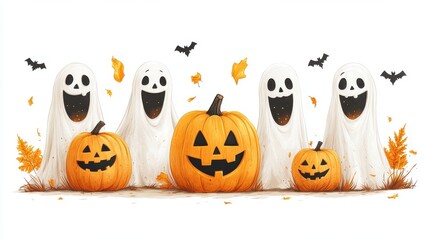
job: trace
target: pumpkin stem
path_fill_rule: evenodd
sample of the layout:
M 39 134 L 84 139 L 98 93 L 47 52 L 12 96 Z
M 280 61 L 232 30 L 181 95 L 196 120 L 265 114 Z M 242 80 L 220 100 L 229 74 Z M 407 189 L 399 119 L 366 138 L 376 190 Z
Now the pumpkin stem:
M 313 150 L 318 151 L 322 150 L 321 149 L 321 147 L 323 143 L 324 142 L 318 141 L 316 148 Z
M 207 113 L 209 116 L 215 115 L 222 116 L 221 107 L 222 102 L 223 98 L 224 97 L 220 94 L 217 94 L 213 101 L 213 102 L 210 107 Z
M 106 125 L 105 124 L 103 121 L 99 121 L 98 123 L 91 132 L 91 134 L 96 135 L 98 135 L 99 134 L 102 127 Z

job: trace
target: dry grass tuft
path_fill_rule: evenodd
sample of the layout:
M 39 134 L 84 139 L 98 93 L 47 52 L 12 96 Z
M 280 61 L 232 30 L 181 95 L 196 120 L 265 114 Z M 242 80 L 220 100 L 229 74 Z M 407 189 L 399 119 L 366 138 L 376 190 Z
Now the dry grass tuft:
M 37 174 L 33 175 L 31 174 L 29 175 L 31 179 L 30 181 L 26 180 L 25 178 L 26 184 L 20 187 L 20 191 L 29 192 L 40 192 L 55 191 L 66 190 L 70 190 L 70 186 L 68 181 L 66 177 L 63 177 L 62 179 L 59 187 L 54 187 L 53 181 L 49 183 L 49 187 L 45 185 L 41 179 L 37 176 Z
M 412 179 L 408 180 L 407 177 L 416 165 L 414 165 L 407 173 L 404 169 L 392 169 L 393 171 L 387 179 L 388 180 L 383 183 L 383 188 L 381 188 L 385 190 L 400 189 L 405 189 L 414 188 L 414 187 L 416 183 Z
M 355 191 L 357 186 L 355 182 L 354 184 L 354 176 L 350 179 L 346 180 L 342 180 L 339 187 L 339 191 Z

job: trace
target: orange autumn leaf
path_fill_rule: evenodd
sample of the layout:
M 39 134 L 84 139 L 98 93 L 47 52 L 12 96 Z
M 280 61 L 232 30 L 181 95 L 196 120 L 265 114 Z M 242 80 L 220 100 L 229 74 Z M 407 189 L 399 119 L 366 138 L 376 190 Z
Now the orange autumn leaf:
M 410 150 L 409 153 L 413 155 L 417 155 L 417 152 L 413 150 Z
M 289 152 L 288 155 L 289 159 L 291 156 L 291 152 Z
M 224 203 L 225 205 L 230 204 L 232 204 L 232 202 L 226 201 L 224 201 Z
M 390 196 L 387 196 L 388 199 L 396 199 L 398 197 L 398 193 L 394 194 Z
M 388 122 L 391 122 L 392 120 L 392 118 L 388 116 L 387 119 L 388 117 Z
M 38 147 L 35 151 L 34 149 L 33 151 L 34 147 L 30 145 L 25 141 L 18 136 L 18 141 L 17 148 L 19 155 L 20 156 L 16 158 L 21 164 L 18 168 L 22 171 L 24 171 L 29 173 L 34 170 L 38 170 L 42 161 L 42 156 L 41 151 Z
M 195 95 L 194 97 L 187 98 L 189 99 L 186 101 L 190 102 L 193 101 L 196 97 Z
M 309 146 L 311 147 L 313 143 L 313 141 L 309 141 Z
M 110 89 L 106 89 L 107 94 L 111 97 L 112 95 L 112 91 Z
M 317 104 L 317 101 L 315 97 L 309 96 L 309 98 L 310 98 L 312 103 L 314 106 L 315 108 Z
M 55 179 L 49 179 L 48 182 L 50 187 L 53 188 L 54 188 L 55 181 L 53 180 Z
M 198 71 L 194 76 L 191 76 L 191 80 L 194 84 L 198 84 L 198 88 L 199 87 L 199 83 L 201 80 L 201 75 Z
M 123 79 L 125 75 L 124 72 L 124 66 L 122 62 L 112 56 L 111 62 L 112 60 L 112 66 L 114 70 L 114 79 L 118 82 L 122 82 Z
M 58 200 L 63 200 L 63 198 L 61 197 L 59 197 Z
M 394 132 L 394 137 L 393 141 L 390 136 L 389 138 L 388 145 L 389 145 L 389 149 L 388 150 L 385 146 L 384 150 L 387 158 L 392 169 L 403 169 L 408 162 L 407 159 L 406 151 L 407 147 L 406 141 L 408 137 L 405 137 L 405 124 L 399 131 L 398 133 Z
M 245 72 L 244 72 L 248 65 L 247 62 L 247 58 L 245 58 L 238 63 L 234 63 L 232 67 L 232 73 L 231 73 L 233 78 L 234 78 L 236 84 L 238 84 L 238 80 L 246 77 Z
M 156 179 L 159 184 L 160 184 L 160 188 L 165 189 L 170 189 L 174 188 L 174 187 L 169 178 L 167 174 L 163 172 L 161 172 L 157 177 Z
M 29 100 L 28 98 L 28 102 L 29 106 L 32 106 L 33 104 L 33 96 L 31 96 Z
M 282 200 L 287 200 L 291 199 L 291 197 L 283 197 Z

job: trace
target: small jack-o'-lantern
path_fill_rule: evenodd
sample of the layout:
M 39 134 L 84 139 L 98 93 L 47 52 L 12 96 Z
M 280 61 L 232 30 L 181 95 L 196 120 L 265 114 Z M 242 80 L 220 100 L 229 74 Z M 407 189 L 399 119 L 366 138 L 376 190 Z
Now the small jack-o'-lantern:
M 292 165 L 292 174 L 295 184 L 297 190 L 302 191 L 333 191 L 338 188 L 341 180 L 341 171 L 339 158 L 335 151 L 328 149 L 321 149 L 322 142 L 319 141 L 315 149 L 308 148 L 300 151 L 294 157 Z
M 70 187 L 74 190 L 93 191 L 114 190 L 118 190 L 123 188 L 127 185 L 131 175 L 132 169 L 132 165 L 129 150 L 126 143 L 117 134 L 109 132 L 99 133 L 104 124 L 101 120 L 96 126 L 92 132 L 84 132 L 75 137 L 71 143 L 67 154 L 66 167 L 67 176 Z
M 246 191 L 253 190 L 256 185 L 260 162 L 259 142 L 255 128 L 247 118 L 242 114 L 238 112 L 221 112 L 220 108 L 223 96 L 218 94 L 215 98 L 209 110 L 207 111 L 192 111 L 184 115 L 179 121 L 175 129 L 172 140 L 170 152 L 170 166 L 172 175 L 179 188 L 193 192 L 223 192 Z

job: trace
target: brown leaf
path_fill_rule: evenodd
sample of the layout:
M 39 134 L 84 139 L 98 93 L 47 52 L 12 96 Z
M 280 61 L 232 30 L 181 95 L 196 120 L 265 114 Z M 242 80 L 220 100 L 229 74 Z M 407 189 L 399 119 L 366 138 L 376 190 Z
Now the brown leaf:
M 199 83 L 201 80 L 201 75 L 198 71 L 194 76 L 191 76 L 191 80 L 194 84 L 198 84 L 198 88 L 199 86 L 200 88 Z
M 309 146 L 311 147 L 313 143 L 313 141 L 309 141 Z
M 157 177 L 156 179 L 159 184 L 160 184 L 160 188 L 165 189 L 174 189 L 174 187 L 169 178 L 167 174 L 163 172 L 161 172 Z
M 390 136 L 389 139 L 388 144 L 390 149 L 384 148 L 385 154 L 389 162 L 391 168 L 394 169 L 402 169 L 406 166 L 407 162 L 408 164 L 406 151 L 407 147 L 406 141 L 408 137 L 405 137 L 405 128 L 405 124 L 399 131 L 398 133 L 394 132 L 394 140 L 392 140 Z
M 317 101 L 315 97 L 309 96 L 313 105 L 314 105 L 315 108 L 317 104 Z
M 63 200 L 63 198 L 61 197 L 59 197 L 58 200 Z
M 291 156 L 291 152 L 289 152 L 288 155 L 289 159 Z
M 110 89 L 106 89 L 107 94 L 111 97 L 112 95 L 112 91 Z
M 247 58 L 245 58 L 238 63 L 234 63 L 232 69 L 232 73 L 231 71 L 232 76 L 234 79 L 236 84 L 238 84 L 238 80 L 246 77 L 245 72 L 244 72 L 248 65 L 247 62 Z
M 226 201 L 224 201 L 224 203 L 225 205 L 230 204 L 232 204 L 232 202 Z
M 392 120 L 392 118 L 388 116 L 387 119 L 388 117 L 388 122 L 391 122 Z
M 291 197 L 283 197 L 282 200 L 287 200 L 291 199 Z
M 413 150 L 410 150 L 409 153 L 413 155 L 417 155 L 417 152 Z
M 22 139 L 21 139 L 18 134 L 18 141 L 17 148 L 19 155 L 20 156 L 16 158 L 21 164 L 18 168 L 22 171 L 24 171 L 29 173 L 34 170 L 38 170 L 42 161 L 42 156 L 41 151 L 38 147 L 36 150 L 33 150 L 34 147 Z
M 124 66 L 122 62 L 112 56 L 111 62 L 112 60 L 112 66 L 114 69 L 114 79 L 118 82 L 122 82 L 123 79 L 125 75 L 124 74 Z
M 33 96 L 31 96 L 29 100 L 28 98 L 28 102 L 29 106 L 32 106 L 33 104 Z
M 389 199 L 396 199 L 398 197 L 398 193 L 394 194 L 390 196 L 386 197 Z
M 194 97 L 187 98 L 189 99 L 186 101 L 190 102 L 193 101 L 196 97 L 195 95 Z

